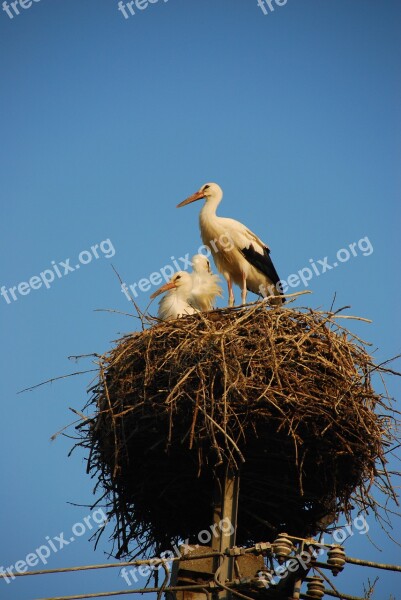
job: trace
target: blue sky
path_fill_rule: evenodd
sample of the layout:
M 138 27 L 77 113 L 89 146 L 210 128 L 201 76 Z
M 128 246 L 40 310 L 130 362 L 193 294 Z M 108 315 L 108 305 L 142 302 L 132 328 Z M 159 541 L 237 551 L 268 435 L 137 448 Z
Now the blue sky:
M 122 315 L 93 311 L 101 307 L 130 312 L 111 264 L 130 285 L 171 263 L 172 259 L 195 253 L 200 244 L 197 221 L 200 204 L 177 211 L 175 205 L 207 181 L 217 181 L 226 192 L 219 213 L 243 221 L 270 245 L 277 270 L 283 279 L 325 256 L 333 264 L 337 251 L 366 238 L 373 250 L 354 256 L 309 282 L 314 294 L 303 299 L 307 306 L 329 308 L 336 292 L 336 306 L 352 305 L 351 313 L 373 319 L 373 324 L 354 323 L 351 329 L 373 344 L 378 362 L 399 353 L 399 247 L 401 83 L 399 77 L 401 4 L 396 0 L 379 3 L 372 0 L 290 0 L 265 16 L 255 0 L 160 0 L 125 20 L 115 0 L 39 0 L 12 19 L 0 9 L 1 251 L 0 286 L 17 287 L 16 298 L 0 296 L 2 384 L 1 455 L 2 493 L 0 566 L 12 565 L 61 532 L 70 532 L 90 511 L 67 503 L 91 504 L 93 483 L 85 474 L 84 456 L 78 452 L 67 458 L 72 442 L 62 437 L 51 443 L 48 438 L 74 418 L 68 407 L 82 409 L 91 375 L 67 379 L 22 395 L 17 390 L 89 366 L 69 362 L 67 356 L 108 350 L 113 339 L 138 327 L 135 321 Z M 17 600 L 126 588 L 116 569 L 105 572 L 23 578 L 8 585 L 0 581 L 2 598 Z M 347 545 L 348 554 L 382 562 L 399 562 L 399 548 L 383 535 L 371 515 L 369 535 L 380 550 L 356 532 Z M 105 535 L 96 552 L 86 534 L 48 558 L 48 568 L 105 562 L 109 546 Z M 343 592 L 362 596 L 363 583 L 380 575 L 376 596 L 385 599 L 400 589 L 400 575 L 349 567 L 336 581 Z M 52 268 L 54 277 L 47 287 L 34 278 L 30 288 L 17 286 Z M 139 294 L 137 301 L 143 310 L 148 304 L 151 291 Z M 396 380 L 388 380 L 389 393 L 396 396 Z M 68 258 L 74 270 L 62 276 Z M 90 248 L 97 244 L 98 259 Z

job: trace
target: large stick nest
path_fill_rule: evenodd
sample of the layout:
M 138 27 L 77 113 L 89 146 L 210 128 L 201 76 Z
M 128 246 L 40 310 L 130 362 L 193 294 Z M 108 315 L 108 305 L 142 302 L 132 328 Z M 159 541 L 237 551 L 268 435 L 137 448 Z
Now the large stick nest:
M 212 504 L 218 478 L 227 466 L 241 475 L 237 538 L 239 544 L 272 540 L 280 530 L 303 536 L 325 530 L 341 511 L 347 514 L 355 506 L 363 510 L 378 509 L 370 490 L 374 481 L 389 497 L 394 494 L 385 469 L 386 455 L 393 441 L 393 421 L 387 397 L 373 391 L 370 374 L 387 370 L 374 365 L 364 343 L 341 325 L 342 316 L 305 309 L 279 308 L 267 310 L 262 303 L 251 308 L 229 309 L 163 322 L 124 337 L 106 354 L 99 358 L 99 381 L 93 388 L 89 408 L 96 413 L 81 430 L 83 437 L 79 444 L 90 449 L 88 469 L 101 487 L 116 526 L 112 536 L 117 545 L 116 556 L 132 555 L 134 548 L 154 552 L 170 548 L 172 542 L 192 537 L 212 524 Z

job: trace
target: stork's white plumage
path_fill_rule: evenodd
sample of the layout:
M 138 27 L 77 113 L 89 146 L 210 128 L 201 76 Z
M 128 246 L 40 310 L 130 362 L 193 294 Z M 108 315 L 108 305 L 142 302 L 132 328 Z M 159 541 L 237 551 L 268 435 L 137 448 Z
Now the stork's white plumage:
M 164 297 L 159 301 L 158 317 L 163 320 L 169 320 L 176 319 L 185 315 L 189 315 L 198 312 L 190 303 L 191 292 L 193 285 L 192 275 L 185 271 L 179 271 L 173 275 L 171 279 L 150 296 L 152 299 L 161 294 L 165 293 Z
M 211 269 L 210 262 L 207 257 L 201 254 L 196 254 L 191 261 L 193 269 L 191 275 L 193 284 L 190 303 L 198 309 L 202 311 L 207 311 L 213 308 L 217 296 L 222 296 L 222 289 L 219 283 L 220 279 L 218 275 L 214 274 Z
M 264 297 L 275 296 L 273 304 L 281 304 L 284 300 L 280 295 L 279 277 L 270 257 L 270 248 L 244 225 L 236 220 L 217 216 L 216 210 L 223 197 L 223 190 L 215 183 L 209 183 L 202 186 L 199 191 L 176 206 L 181 207 L 200 199 L 205 199 L 205 203 L 200 212 L 200 227 L 203 243 L 210 248 L 217 268 L 227 281 L 230 307 L 234 304 L 233 283 L 240 285 L 242 292 L 242 303 L 246 303 L 247 290 Z

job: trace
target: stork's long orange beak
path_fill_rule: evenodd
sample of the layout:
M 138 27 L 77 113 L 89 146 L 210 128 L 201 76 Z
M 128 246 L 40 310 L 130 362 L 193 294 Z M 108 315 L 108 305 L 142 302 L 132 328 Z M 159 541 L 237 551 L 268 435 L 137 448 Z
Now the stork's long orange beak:
M 167 291 L 176 287 L 174 282 L 168 282 L 162 286 L 151 295 L 150 298 L 153 299 L 163 293 Z
M 176 207 L 179 208 L 198 200 L 204 198 L 204 192 L 200 191 L 197 192 L 186 199 L 177 205 Z

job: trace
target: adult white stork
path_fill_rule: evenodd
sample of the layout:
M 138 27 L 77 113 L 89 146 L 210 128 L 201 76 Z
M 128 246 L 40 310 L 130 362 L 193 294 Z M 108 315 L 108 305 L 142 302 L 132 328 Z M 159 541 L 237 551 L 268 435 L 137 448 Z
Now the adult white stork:
M 285 302 L 281 295 L 280 279 L 270 257 L 270 248 L 244 225 L 236 220 L 217 216 L 216 210 L 223 197 L 223 190 L 215 183 L 207 183 L 202 186 L 199 191 L 177 205 L 177 209 L 200 199 L 205 199 L 205 203 L 201 210 L 199 219 L 201 235 L 204 244 L 210 248 L 217 268 L 227 281 L 229 298 L 229 306 L 233 306 L 234 302 L 233 283 L 237 284 L 242 290 L 242 304 L 246 303 L 247 290 L 264 297 L 271 296 L 277 297 L 271 302 L 278 305 Z
M 197 311 L 190 303 L 190 298 L 193 285 L 193 280 L 191 274 L 185 271 L 179 271 L 173 275 L 169 282 L 166 283 L 153 293 L 150 297 L 152 299 L 163 293 L 167 292 L 163 298 L 159 301 L 158 318 L 164 320 L 169 320 L 176 319 L 185 315 L 195 314 Z
M 191 263 L 193 268 L 191 275 L 193 281 L 193 285 L 191 293 L 190 303 L 198 309 L 202 311 L 207 311 L 213 309 L 215 300 L 217 296 L 222 296 L 222 289 L 219 283 L 220 279 L 218 275 L 214 274 L 211 269 L 210 262 L 207 257 L 201 254 L 197 254 L 192 257 Z

